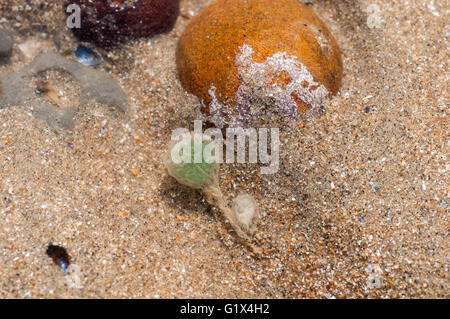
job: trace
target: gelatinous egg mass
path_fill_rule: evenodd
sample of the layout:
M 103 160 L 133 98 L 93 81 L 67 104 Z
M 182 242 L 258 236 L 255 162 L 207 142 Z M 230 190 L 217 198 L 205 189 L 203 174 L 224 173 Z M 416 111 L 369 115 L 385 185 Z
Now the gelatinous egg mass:
M 209 143 L 204 141 L 197 144 L 194 141 L 194 134 L 191 137 L 179 143 L 171 143 L 167 156 L 167 160 L 166 163 L 169 174 L 173 177 L 180 183 L 196 189 L 201 189 L 215 182 L 217 178 L 217 163 L 203 160 L 197 162 L 195 160 L 195 154 L 197 153 L 203 156 L 205 148 L 209 147 Z M 179 157 L 180 161 L 175 161 L 174 156 Z M 181 154 L 186 151 L 187 159 Z

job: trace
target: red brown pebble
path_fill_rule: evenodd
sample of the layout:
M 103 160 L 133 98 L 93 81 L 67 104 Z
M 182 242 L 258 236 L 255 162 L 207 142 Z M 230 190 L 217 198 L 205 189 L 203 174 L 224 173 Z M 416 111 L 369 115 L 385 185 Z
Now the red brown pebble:
M 81 28 L 71 28 L 77 38 L 82 41 L 92 42 L 102 47 L 111 47 L 130 39 L 153 36 L 153 35 L 170 31 L 173 27 L 179 14 L 179 0 L 70 0 L 64 0 L 63 7 L 67 15 L 72 15 L 72 11 L 67 12 L 67 7 L 74 4 L 81 8 Z

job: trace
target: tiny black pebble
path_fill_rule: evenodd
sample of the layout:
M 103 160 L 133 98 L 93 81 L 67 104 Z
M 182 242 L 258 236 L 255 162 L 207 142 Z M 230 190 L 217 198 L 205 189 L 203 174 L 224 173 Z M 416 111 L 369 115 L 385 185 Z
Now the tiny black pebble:
M 367 107 L 364 109 L 365 113 L 370 113 L 370 109 L 371 111 L 370 107 Z
M 61 267 L 65 274 L 67 274 L 67 270 L 69 265 L 70 265 L 70 259 L 71 259 L 67 251 L 64 247 L 51 244 L 49 244 L 47 248 L 46 253 L 50 258 L 52 258 L 53 262 L 60 267 Z

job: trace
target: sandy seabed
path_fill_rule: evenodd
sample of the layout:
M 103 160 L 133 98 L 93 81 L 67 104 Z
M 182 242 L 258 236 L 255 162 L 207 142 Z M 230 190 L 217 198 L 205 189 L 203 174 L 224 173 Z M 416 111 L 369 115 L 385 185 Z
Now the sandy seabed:
M 43 121 L 35 119 L 27 105 L 0 109 L 0 297 L 57 298 L 67 297 L 172 298 L 272 298 L 449 297 L 449 232 L 450 178 L 448 157 L 450 153 L 448 72 L 450 4 L 446 1 L 418 0 L 360 0 L 312 1 L 312 7 L 329 26 L 343 51 L 344 73 L 343 85 L 338 95 L 326 103 L 319 114 L 292 122 L 280 122 L 280 168 L 277 174 L 261 175 L 258 165 L 222 165 L 220 173 L 222 191 L 232 197 L 242 192 L 251 193 L 260 205 L 261 215 L 257 223 L 257 233 L 263 256 L 255 256 L 239 243 L 216 209 L 208 205 L 202 194 L 181 186 L 168 176 L 164 164 L 165 151 L 173 129 L 180 127 L 192 128 L 198 102 L 183 90 L 176 75 L 175 50 L 178 39 L 191 18 L 210 1 L 204 0 L 183 0 L 181 4 L 182 15 L 171 33 L 130 42 L 107 53 L 108 59 L 98 67 L 116 79 L 128 96 L 129 112 L 124 114 L 95 103 L 80 105 L 72 131 L 54 131 Z M 14 31 L 15 43 L 10 61 L 0 65 L 0 76 L 23 68 L 40 52 L 56 51 L 71 56 L 78 42 L 65 29 L 65 17 L 59 1 L 29 0 L 0 0 L 0 26 Z M 44 252 L 50 242 L 63 245 L 72 258 L 71 273 L 66 276 Z M 63 39 L 57 49 L 55 37 Z

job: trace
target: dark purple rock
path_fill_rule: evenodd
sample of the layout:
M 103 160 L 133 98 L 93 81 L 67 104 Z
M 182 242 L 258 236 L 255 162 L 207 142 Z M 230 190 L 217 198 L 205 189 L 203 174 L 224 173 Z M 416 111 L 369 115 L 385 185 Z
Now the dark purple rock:
M 173 27 L 179 14 L 179 0 L 98 0 L 94 1 L 90 0 L 64 0 L 63 5 L 65 13 L 68 15 L 72 14 L 67 12 L 67 7 L 72 4 L 78 5 L 81 9 L 81 28 L 73 28 L 72 30 L 77 38 L 82 41 L 92 42 L 102 47 L 109 47 L 114 46 L 129 39 L 144 37 L 149 37 L 161 33 L 170 31 Z

